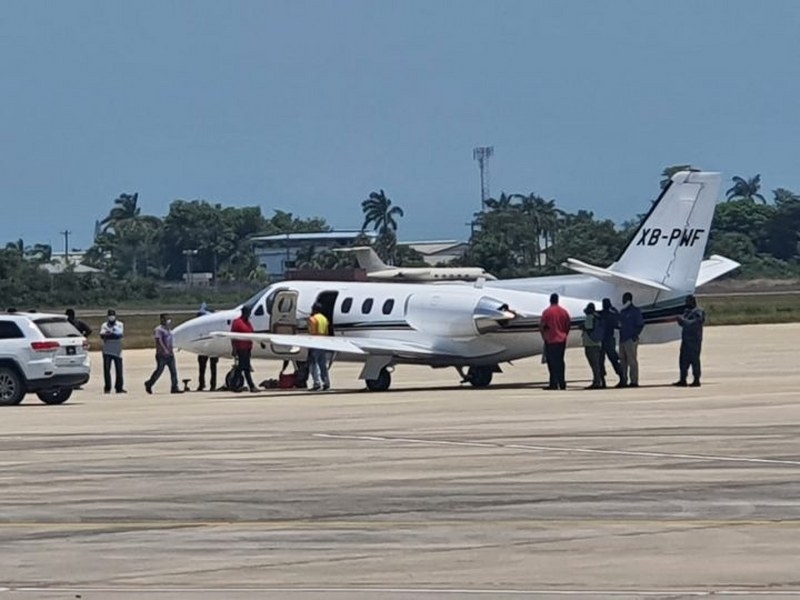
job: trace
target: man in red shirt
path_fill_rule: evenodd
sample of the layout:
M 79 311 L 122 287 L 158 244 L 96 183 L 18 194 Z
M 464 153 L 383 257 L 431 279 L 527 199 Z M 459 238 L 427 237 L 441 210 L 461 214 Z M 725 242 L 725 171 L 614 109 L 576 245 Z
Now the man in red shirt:
M 253 343 L 249 340 L 241 340 L 233 339 L 231 342 L 233 353 L 237 360 L 233 380 L 237 380 L 240 375 L 246 380 L 250 391 L 254 393 L 258 391 L 253 381 L 251 373 L 251 354 Z M 249 319 L 251 312 L 250 306 L 243 306 L 241 310 L 241 316 L 233 321 L 231 328 L 231 332 L 236 333 L 254 333 L 254 329 Z
M 568 311 L 559 305 L 559 294 L 553 293 L 550 297 L 550 305 L 542 314 L 540 321 L 540 329 L 545 345 L 544 351 L 549 373 L 549 384 L 545 389 L 551 390 L 566 389 L 565 372 L 565 363 L 564 359 L 567 339 L 571 324 L 571 317 Z

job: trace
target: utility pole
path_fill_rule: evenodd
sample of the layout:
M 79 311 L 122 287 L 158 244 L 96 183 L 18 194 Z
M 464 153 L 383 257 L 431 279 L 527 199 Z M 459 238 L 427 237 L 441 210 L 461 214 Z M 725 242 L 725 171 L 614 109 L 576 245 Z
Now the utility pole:
M 192 279 L 191 258 L 199 253 L 197 249 L 186 249 L 181 252 L 186 258 L 186 277 L 187 285 L 190 286 L 193 284 Z
M 65 267 L 68 266 L 69 256 L 69 237 L 72 232 L 68 230 L 66 230 L 59 233 L 64 236 L 64 249 Z
M 489 159 L 493 154 L 493 146 L 483 146 L 473 148 L 473 159 L 478 161 L 480 173 L 481 210 L 484 211 L 486 200 L 490 197 L 489 184 Z

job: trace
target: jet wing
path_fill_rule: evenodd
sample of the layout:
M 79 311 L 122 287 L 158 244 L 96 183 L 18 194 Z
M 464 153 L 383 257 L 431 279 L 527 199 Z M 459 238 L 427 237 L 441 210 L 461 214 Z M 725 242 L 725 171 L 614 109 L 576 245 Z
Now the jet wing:
M 739 267 L 740 263 L 719 255 L 712 255 L 709 259 L 702 261 L 695 286 L 699 287 Z
M 372 354 L 391 355 L 409 357 L 428 357 L 442 355 L 453 355 L 470 359 L 493 355 L 503 351 L 504 347 L 481 340 L 468 341 L 448 340 L 436 346 L 386 338 L 366 337 L 322 336 L 303 334 L 288 334 L 256 333 L 250 334 L 226 332 L 211 332 L 211 337 L 221 337 L 231 339 L 246 340 L 307 349 L 318 349 L 333 352 L 364 355 Z
M 282 346 L 291 346 L 303 348 L 311 348 L 334 352 L 358 354 L 365 354 L 364 350 L 339 336 L 315 336 L 303 334 L 242 333 L 224 332 L 213 332 L 209 335 L 216 337 L 221 337 L 238 340 L 245 340 L 255 342 L 266 342 Z

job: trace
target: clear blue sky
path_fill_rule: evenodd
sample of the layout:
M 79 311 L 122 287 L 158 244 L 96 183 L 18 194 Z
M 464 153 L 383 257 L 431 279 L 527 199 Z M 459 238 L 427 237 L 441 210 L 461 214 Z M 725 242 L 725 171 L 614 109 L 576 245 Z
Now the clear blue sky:
M 60 248 L 59 230 L 72 229 L 76 247 L 90 245 L 95 219 L 103 218 L 120 192 L 138 192 L 144 212 L 164 216 L 171 200 L 200 198 L 232 205 L 260 204 L 268 216 L 275 207 L 303 216 L 322 215 L 338 228 L 361 226 L 360 200 L 379 187 L 407 212 L 399 228 L 400 239 L 467 238 L 469 215 L 479 207 L 478 170 L 471 153 L 475 145 L 493 145 L 491 192 L 538 192 L 568 210 L 588 209 L 619 222 L 643 211 L 656 193 L 662 167 L 686 162 L 730 176 L 761 174 L 767 191 L 783 186 L 800 192 L 800 76 L 800 1 L 705 1 L 359 0 L 278 1 L 112 0 L 54 2 L 6 0 L 0 4 L 0 203 L 0 240 L 50 241 Z

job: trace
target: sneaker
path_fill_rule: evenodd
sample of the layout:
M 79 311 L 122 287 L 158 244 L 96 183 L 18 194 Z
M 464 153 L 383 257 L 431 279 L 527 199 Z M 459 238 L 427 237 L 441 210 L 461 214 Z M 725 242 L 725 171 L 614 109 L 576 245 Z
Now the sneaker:
M 310 391 L 318 391 L 322 388 L 318 385 L 315 385 L 310 388 Z
M 127 394 L 127 391 L 125 389 L 121 389 L 116 391 L 117 394 Z
M 628 384 L 628 387 L 633 388 L 638 388 L 639 386 L 639 384 L 637 383 L 632 383 Z
M 148 383 L 150 382 L 146 382 L 145 381 L 144 386 L 146 393 L 151 394 L 152 394 L 152 384 Z
M 627 382 L 621 381 L 613 387 L 618 388 L 624 388 L 628 387 L 628 384 L 626 383 Z
M 326 384 L 322 386 L 322 390 L 325 391 L 330 389 L 330 385 L 328 384 Z
M 258 388 L 254 387 L 250 387 L 252 388 L 249 388 L 249 392 L 252 393 L 257 393 L 259 392 Z
M 694 380 L 690 385 L 690 387 L 701 387 L 701 384 L 699 380 Z
M 173 394 L 180 394 L 184 393 L 184 391 L 179 389 L 172 389 L 171 392 Z
M 687 387 L 687 382 L 685 381 L 678 381 L 674 383 L 671 385 L 678 387 Z
M 205 389 L 205 387 L 203 386 L 198 386 L 196 389 L 197 392 L 204 391 Z

